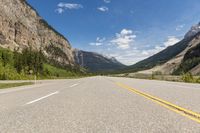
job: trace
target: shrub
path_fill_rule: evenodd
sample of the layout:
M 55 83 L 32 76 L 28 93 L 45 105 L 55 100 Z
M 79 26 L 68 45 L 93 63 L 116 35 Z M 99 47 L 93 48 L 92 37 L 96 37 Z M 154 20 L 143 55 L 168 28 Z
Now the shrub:
M 188 72 L 188 73 L 183 74 L 182 76 L 182 80 L 185 82 L 191 83 L 195 82 L 195 79 L 192 74 Z

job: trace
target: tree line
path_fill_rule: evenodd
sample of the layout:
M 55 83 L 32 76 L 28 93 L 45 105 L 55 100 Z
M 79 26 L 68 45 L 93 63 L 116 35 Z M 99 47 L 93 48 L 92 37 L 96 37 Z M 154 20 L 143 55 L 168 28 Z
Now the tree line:
M 31 47 L 23 49 L 20 53 L 16 48 L 13 53 L 12 51 L 6 49 L 0 48 L 0 61 L 2 65 L 2 67 L 14 67 L 18 73 L 21 73 L 22 71 L 27 74 L 42 74 L 43 72 L 43 65 L 45 62 L 45 58 L 42 52 L 42 50 L 37 51 L 32 49 Z

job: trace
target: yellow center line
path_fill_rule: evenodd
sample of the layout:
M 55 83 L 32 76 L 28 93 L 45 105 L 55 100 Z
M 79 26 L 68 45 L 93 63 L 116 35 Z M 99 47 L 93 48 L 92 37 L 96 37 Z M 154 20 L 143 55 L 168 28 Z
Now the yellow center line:
M 143 92 L 130 87 L 121 83 L 117 83 L 115 84 L 122 88 L 126 89 L 134 93 L 144 97 L 162 106 L 179 114 L 197 122 L 200 123 L 200 114 L 187 109 L 181 107 L 176 105 L 164 100 L 159 98 Z

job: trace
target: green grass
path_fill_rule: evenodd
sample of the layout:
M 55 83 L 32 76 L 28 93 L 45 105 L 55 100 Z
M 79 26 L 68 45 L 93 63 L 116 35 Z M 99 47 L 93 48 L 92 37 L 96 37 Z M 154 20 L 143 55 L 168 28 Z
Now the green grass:
M 67 70 L 59 68 L 53 66 L 48 64 L 44 64 L 44 78 L 62 78 L 71 77 L 75 77 L 80 76 L 74 72 Z
M 23 82 L 19 83 L 0 83 L 0 89 L 10 88 L 15 87 L 23 86 L 27 85 L 31 85 L 34 83 L 30 82 Z

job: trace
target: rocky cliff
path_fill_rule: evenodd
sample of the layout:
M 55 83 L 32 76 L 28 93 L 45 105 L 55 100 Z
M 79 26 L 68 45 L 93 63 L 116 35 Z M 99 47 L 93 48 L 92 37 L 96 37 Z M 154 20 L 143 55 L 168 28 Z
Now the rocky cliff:
M 34 49 L 43 49 L 44 53 L 48 58 L 52 58 L 61 63 L 63 63 L 66 65 L 73 65 L 75 64 L 72 50 L 70 44 L 67 39 L 56 31 L 50 26 L 49 26 L 47 22 L 43 20 L 33 8 L 29 5 L 27 3 L 25 0 L 0 0 L 0 47 L 7 48 L 8 48 L 12 50 L 16 49 L 16 48 L 20 50 L 26 47 L 31 47 Z

